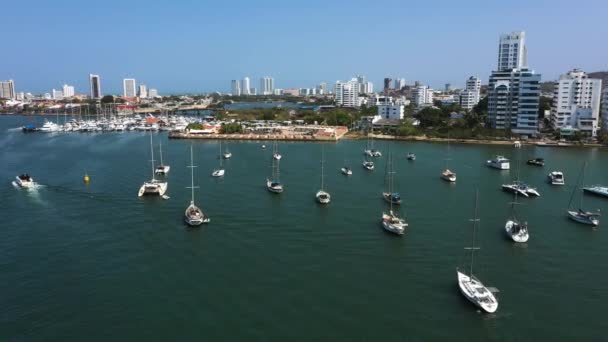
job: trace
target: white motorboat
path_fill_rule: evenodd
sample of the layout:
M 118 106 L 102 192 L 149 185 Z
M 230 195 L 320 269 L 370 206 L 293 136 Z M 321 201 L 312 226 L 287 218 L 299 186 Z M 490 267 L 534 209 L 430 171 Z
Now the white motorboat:
M 406 160 L 415 161 L 416 159 L 416 155 L 413 153 L 408 153 L 406 157 L 408 159 Z
M 553 172 L 549 173 L 548 178 L 549 182 L 553 185 L 564 185 L 565 183 L 565 179 L 563 173 L 560 171 L 551 171 Z
M 594 226 L 598 226 L 599 224 L 600 213 L 599 209 L 595 212 L 591 212 L 583 209 L 583 204 L 584 192 L 583 188 L 585 173 L 587 162 L 584 162 L 576 187 L 573 189 L 568 206 L 569 209 L 567 211 L 568 217 L 577 222 L 585 224 Z M 578 208 L 574 208 L 572 204 L 577 194 L 579 198 L 578 204 Z
M 18 176 L 16 176 L 16 181 L 15 179 L 14 184 L 22 188 L 32 188 L 36 185 L 32 177 L 28 174 L 22 174 Z
M 478 211 L 478 192 L 476 192 L 475 209 L 475 215 L 473 221 L 473 226 L 472 243 L 471 247 L 464 248 L 471 251 L 470 260 L 469 273 L 466 274 L 457 268 L 457 280 L 461 294 L 469 301 L 487 313 L 492 313 L 496 311 L 498 307 L 498 302 L 492 291 L 473 275 L 473 256 L 475 251 L 480 249 L 476 246 L 475 248 L 477 228 L 479 221 L 477 213 Z
M 585 187 L 582 189 L 586 192 L 600 196 L 607 197 L 608 197 L 608 187 L 604 186 L 597 185 L 589 187 Z
M 170 166 L 163 163 L 162 144 L 163 143 L 159 143 L 159 144 L 160 164 L 155 168 L 155 173 L 158 175 L 167 175 L 170 170 Z
M 57 132 L 61 130 L 60 126 L 53 122 L 49 121 L 45 121 L 43 125 L 39 130 L 42 132 Z
M 321 169 L 321 186 L 320 190 L 316 193 L 315 197 L 317 201 L 321 204 L 328 204 L 331 200 L 331 196 L 326 190 L 325 192 L 324 183 L 324 149 L 322 148 Z
M 266 145 L 263 144 L 261 147 L 262 149 L 266 149 Z
M 503 156 L 498 155 L 493 159 L 486 161 L 486 165 L 492 168 L 503 170 L 509 170 L 510 168 L 510 163 L 508 159 Z
M 456 180 L 456 173 L 448 169 L 446 169 L 442 172 L 441 177 L 441 178 L 449 182 L 455 182 Z
M 197 167 L 193 165 L 193 152 L 191 144 L 190 149 L 191 162 L 189 168 L 191 168 L 191 186 L 189 187 L 191 190 L 191 200 L 189 205 L 186 209 L 184 213 L 184 219 L 187 224 L 191 226 L 197 226 L 203 223 L 209 223 L 210 221 L 209 217 L 206 216 L 200 208 L 195 205 L 194 196 L 194 189 L 199 187 L 194 187 L 194 168 Z
M 372 161 L 364 160 L 362 164 L 364 168 L 370 171 L 373 171 L 375 166 L 374 167 L 374 163 Z
M 147 195 L 151 195 L 164 196 L 167 190 L 168 184 L 167 182 L 160 181 L 155 179 L 155 170 L 153 149 L 152 134 L 150 134 L 151 161 L 152 169 L 152 179 L 146 182 L 141 186 L 139 190 L 138 195 L 140 197 Z
M 392 233 L 399 235 L 403 235 L 405 232 L 405 230 L 408 225 L 405 220 L 399 217 L 391 210 L 387 213 L 383 213 L 381 222 L 383 229 Z
M 273 193 L 282 193 L 284 190 L 283 184 L 280 181 L 280 160 L 273 158 L 271 159 L 272 171 L 272 177 L 267 179 L 266 184 L 267 190 Z
M 341 168 L 341 171 L 343 174 L 348 176 L 353 174 L 352 169 L 349 169 L 351 168 L 345 166 Z

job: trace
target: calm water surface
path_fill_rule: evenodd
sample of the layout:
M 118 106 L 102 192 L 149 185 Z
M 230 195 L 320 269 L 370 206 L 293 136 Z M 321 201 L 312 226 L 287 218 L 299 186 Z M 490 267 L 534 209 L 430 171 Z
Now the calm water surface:
M 516 171 L 497 171 L 482 165 L 497 152 L 515 160 L 515 151 L 509 146 L 451 145 L 451 166 L 458 174 L 457 185 L 439 180 L 446 153 L 446 144 L 378 142 L 384 154 L 373 173 L 361 168 L 363 141 L 344 141 L 337 143 L 281 143 L 281 178 L 287 190 L 278 197 L 265 191 L 265 179 L 270 173 L 270 149 L 262 150 L 259 142 L 231 142 L 226 144 L 234 156 L 227 162 L 224 180 L 209 177 L 217 162 L 218 142 L 194 141 L 196 181 L 201 187 L 195 198 L 213 222 L 194 231 L 183 226 L 182 214 L 189 201 L 189 141 L 167 140 L 166 134 L 154 134 L 155 143 L 163 141 L 165 161 L 170 165 L 168 200 L 136 197 L 139 186 L 150 177 L 149 137 L 143 133 L 55 134 L 24 134 L 14 128 L 35 120 L 22 117 L 0 117 L 0 189 L 3 199 L 0 209 L 0 341 L 208 340 L 342 340 L 353 341 L 442 340 L 605 340 L 604 312 L 608 302 L 608 240 L 605 220 L 598 230 L 569 221 L 564 213 L 582 162 L 588 160 L 587 184 L 608 184 L 608 150 L 523 147 L 520 158 L 545 157 L 548 164 L 543 168 L 521 165 L 521 178 L 538 188 L 542 197 L 523 199 L 521 211 L 530 224 L 531 239 L 526 245 L 515 245 L 505 238 L 503 228 L 511 197 L 499 189 L 501 184 L 515 177 Z M 493 315 L 481 314 L 458 293 L 454 268 L 466 262 L 463 247 L 468 244 L 475 189 L 480 191 L 481 248 L 476 265 L 477 274 L 487 285 L 499 288 L 499 311 Z M 396 185 L 406 203 L 400 210 L 411 226 L 402 238 L 383 232 L 378 218 L 386 206 L 381 199 L 387 150 L 395 153 Z M 321 147 L 326 155 L 326 185 L 332 196 L 332 203 L 322 208 L 313 201 L 319 186 Z M 35 191 L 16 190 L 10 183 L 16 174 L 28 172 L 42 185 Z M 557 188 L 546 183 L 546 174 L 552 170 L 563 170 L 568 185 Z M 586 208 L 608 211 L 608 199 L 585 196 Z M 338 171 L 346 163 L 352 165 L 355 174 L 347 178 Z M 419 158 L 409 163 L 404 156 L 410 150 Z M 86 170 L 93 181 L 87 186 L 81 181 Z

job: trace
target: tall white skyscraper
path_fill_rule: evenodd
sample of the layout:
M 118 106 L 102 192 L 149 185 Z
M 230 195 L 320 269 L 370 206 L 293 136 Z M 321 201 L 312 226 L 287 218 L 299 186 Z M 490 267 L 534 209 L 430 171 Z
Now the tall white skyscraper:
M 320 83 L 318 87 L 317 92 L 320 95 L 326 95 L 327 93 L 327 83 L 323 82 L 321 83 Z
M 14 81 L 12 80 L 9 80 L 5 81 L 0 81 L 0 98 L 11 99 L 15 99 L 15 92 Z
M 260 79 L 260 91 L 261 95 L 269 95 L 273 94 L 274 90 L 274 78 L 273 78 L 269 76 L 266 76 Z
M 346 107 L 358 107 L 359 105 L 358 99 L 359 91 L 359 84 L 356 78 L 347 82 L 337 81 L 335 85 L 335 101 L 336 105 Z
M 136 80 L 134 79 L 123 79 L 123 96 L 129 98 L 133 98 L 137 96 L 136 87 Z
M 142 98 L 146 98 L 148 97 L 148 93 L 147 86 L 144 84 L 140 84 L 139 87 L 139 97 Z
M 585 72 L 575 69 L 566 74 L 562 75 L 555 87 L 551 112 L 551 124 L 554 129 L 560 129 L 565 128 L 572 129 L 576 129 L 590 136 L 596 136 L 599 125 L 599 121 L 602 81 L 601 79 L 590 79 Z
M 100 82 L 100 76 L 98 75 L 91 74 L 89 75 L 90 87 L 90 97 L 93 99 L 97 99 L 102 97 L 101 87 Z
M 432 104 L 434 97 L 434 93 L 433 89 L 429 88 L 428 86 L 419 84 L 413 89 L 412 94 L 412 101 L 416 106 L 420 106 L 424 104 Z
M 481 80 L 474 76 L 470 76 L 466 81 L 466 85 L 464 90 L 459 94 L 461 108 L 468 110 L 470 110 L 479 102 L 480 98 Z
M 394 81 L 394 85 L 396 90 L 400 90 L 405 87 L 406 83 L 406 82 L 404 78 L 399 78 Z
M 75 91 L 74 87 L 66 84 L 64 84 L 63 87 L 63 97 L 68 98 L 72 97 L 75 95 Z
M 250 88 L 250 81 L 249 77 L 245 77 L 242 81 L 242 94 L 245 95 L 251 95 Z
M 520 69 L 527 68 L 527 51 L 525 39 L 525 32 L 521 31 L 513 32 L 509 34 L 504 34 L 500 36 L 499 42 L 498 65 L 497 71 L 505 71 L 513 69 Z
M 233 96 L 239 96 L 242 94 L 241 91 L 241 82 L 238 80 L 232 80 L 231 83 L 231 92 Z

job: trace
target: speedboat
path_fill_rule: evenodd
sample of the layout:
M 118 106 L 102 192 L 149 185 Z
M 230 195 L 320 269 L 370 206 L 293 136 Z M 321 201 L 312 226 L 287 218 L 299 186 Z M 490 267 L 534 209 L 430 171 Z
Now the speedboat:
M 476 277 L 467 275 L 457 269 L 457 275 L 460 292 L 472 303 L 483 310 L 488 313 L 494 313 L 498 307 L 498 302 L 492 292 L 479 280 Z
M 209 223 L 210 219 L 203 213 L 201 209 L 196 206 L 192 201 L 185 211 L 184 218 L 186 223 L 191 226 L 197 226 L 203 223 Z
M 147 195 L 153 195 L 164 196 L 167 190 L 168 184 L 167 182 L 162 182 L 153 178 L 151 181 L 146 182 L 141 186 L 139 190 L 138 195 L 140 197 Z
M 38 128 L 33 125 L 29 124 L 22 127 L 22 130 L 24 133 L 35 132 L 39 131 L 39 128 Z
M 225 170 L 223 169 L 217 169 L 213 171 L 212 176 L 215 177 L 223 177 L 225 174 Z
M 283 186 L 282 184 L 278 182 L 274 182 L 269 179 L 267 179 L 267 187 L 268 191 L 275 193 L 282 193 L 283 191 Z
M 370 171 L 374 170 L 374 163 L 371 161 L 364 161 L 362 164 L 364 168 Z
M 576 210 L 568 210 L 568 216 L 573 220 L 577 222 L 590 225 L 597 226 L 599 225 L 599 219 L 600 215 L 599 211 L 597 212 L 593 212 L 585 211 L 581 209 Z
M 447 169 L 443 171 L 441 175 L 441 178 L 449 182 L 455 182 L 456 180 L 456 173 L 455 173 L 448 169 Z
M 383 213 L 381 222 L 384 229 L 392 233 L 399 235 L 404 235 L 405 229 L 408 225 L 403 218 L 399 218 L 391 209 L 388 213 Z
M 346 166 L 341 168 L 341 172 L 345 175 L 352 175 L 352 171 L 348 166 L 347 168 Z
M 416 160 L 416 155 L 413 153 L 408 153 L 407 156 L 407 160 L 414 161 Z
M 387 192 L 383 192 L 383 196 L 384 200 L 391 204 L 400 205 L 402 200 L 401 199 L 400 194 L 395 192 L 391 193 Z
M 593 186 L 591 187 L 585 187 L 582 189 L 586 192 L 597 195 L 605 197 L 608 197 L 608 187 L 602 186 Z
M 326 204 L 330 202 L 331 198 L 330 194 L 328 192 L 321 190 L 319 190 L 316 194 L 316 199 L 319 203 L 324 204 Z
M 564 185 L 565 183 L 565 181 L 563 173 L 560 171 L 552 171 L 548 176 L 549 182 L 553 185 Z
M 505 230 L 508 235 L 513 241 L 518 242 L 527 242 L 529 238 L 528 227 L 526 222 L 521 223 L 513 219 L 511 219 L 506 222 L 505 226 Z
M 168 165 L 161 165 L 163 164 L 159 165 L 155 168 L 155 174 L 162 175 L 167 175 L 170 170 L 170 166 Z
M 28 174 L 22 174 L 18 176 L 16 176 L 16 180 L 14 183 L 18 186 L 22 188 L 31 188 L 35 186 L 35 183 L 32 177 Z
M 498 155 L 494 158 L 495 159 L 487 160 L 486 165 L 489 167 L 498 169 L 502 170 L 506 170 L 510 169 L 510 164 L 508 159 L 502 156 Z
M 541 167 L 545 165 L 545 162 L 543 158 L 535 158 L 527 161 L 527 163 L 528 165 L 539 166 Z

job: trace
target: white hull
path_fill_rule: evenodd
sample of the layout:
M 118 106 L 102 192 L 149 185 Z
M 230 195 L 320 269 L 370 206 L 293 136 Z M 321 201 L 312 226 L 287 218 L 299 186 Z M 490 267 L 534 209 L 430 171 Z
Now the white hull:
M 498 307 L 498 302 L 493 293 L 478 280 L 474 277 L 472 278 L 465 274 L 457 270 L 457 278 L 460 291 L 465 298 L 478 307 L 488 313 L 494 313 Z
M 212 176 L 215 177 L 223 177 L 225 175 L 225 171 L 224 169 L 221 169 L 213 171 Z
M 518 224 L 516 222 L 512 220 L 508 220 L 505 225 L 505 230 L 508 236 L 515 242 L 522 243 L 527 242 L 529 238 L 529 234 L 527 228 L 524 229 L 517 232 L 514 231 L 514 227 Z
M 225 154 L 224 152 L 223 158 L 226 159 L 230 159 L 232 157 L 232 153 L 228 152 L 226 152 Z
M 316 193 L 316 200 L 321 204 L 328 204 L 331 200 L 331 195 L 328 193 L 322 190 L 321 190 Z
M 200 225 L 204 223 L 209 223 L 210 219 L 195 205 L 192 202 L 189 207 L 185 210 L 184 217 L 186 223 L 191 226 L 196 226 Z
M 374 164 L 372 162 L 366 163 L 368 162 L 365 162 L 362 164 L 364 168 L 370 171 L 373 171 L 374 169 Z
M 348 168 L 342 168 L 341 171 L 344 175 L 352 175 L 352 170 Z
M 509 170 L 510 168 L 510 163 L 508 162 L 495 162 L 491 160 L 488 160 L 486 164 L 489 167 L 501 170 Z
M 397 217 L 391 212 L 382 214 L 382 219 L 381 223 L 383 228 L 387 231 L 399 235 L 403 235 L 408 224 L 402 219 Z
M 165 175 L 169 173 L 170 169 L 170 166 L 168 165 L 160 165 L 155 168 L 155 174 L 161 175 Z
M 524 197 L 529 197 L 529 195 L 527 191 L 521 188 L 515 184 L 503 184 L 502 187 L 503 190 L 508 192 L 515 193 Z
M 138 195 L 140 197 L 147 195 L 151 195 L 164 196 L 167 190 L 168 184 L 169 183 L 164 182 L 152 181 L 150 182 L 146 182 L 141 186 L 139 190 Z
M 442 172 L 441 178 L 449 182 L 455 182 L 456 180 L 456 173 L 451 172 L 448 170 L 444 170 L 446 171 Z
M 282 159 L 282 155 L 278 153 L 274 153 L 276 154 L 273 154 L 273 158 L 276 160 L 280 160 Z
M 282 184 L 278 183 L 273 184 L 268 178 L 267 180 L 267 187 L 268 191 L 275 193 L 282 193 L 284 189 Z
M 597 217 L 581 216 L 578 211 L 568 210 L 568 217 L 575 221 L 581 223 L 594 226 L 598 226 L 599 224 L 599 218 Z
M 18 175 L 13 183 L 22 188 L 31 188 L 35 187 L 35 183 L 36 184 L 33 179 L 33 178 L 30 177 L 29 180 L 23 179 L 21 179 Z
M 608 197 L 608 187 L 596 186 L 592 186 L 594 187 L 589 187 L 583 188 L 583 190 L 592 194 L 599 195 L 599 196 Z
M 564 185 L 565 183 L 565 179 L 562 173 L 560 172 L 554 172 L 556 171 L 549 173 L 548 178 L 549 182 L 553 185 Z

